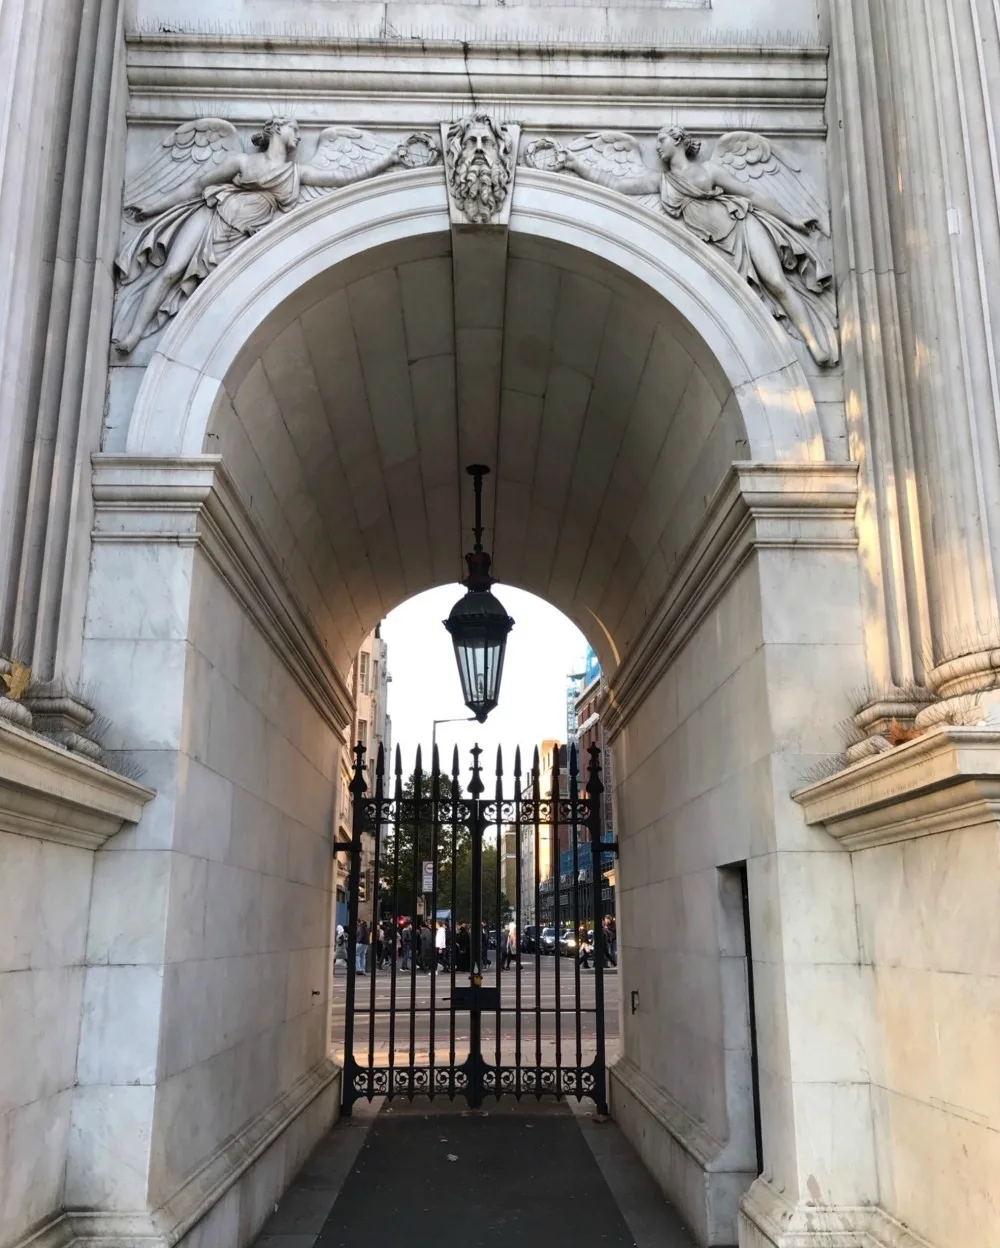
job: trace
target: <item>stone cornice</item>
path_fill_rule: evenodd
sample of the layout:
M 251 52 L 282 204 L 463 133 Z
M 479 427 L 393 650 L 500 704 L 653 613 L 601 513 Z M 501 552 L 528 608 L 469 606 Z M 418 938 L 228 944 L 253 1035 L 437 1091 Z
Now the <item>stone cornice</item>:
M 29 836 L 96 851 L 127 824 L 138 823 L 143 807 L 154 795 L 152 791 L 34 733 L 0 719 L 0 831 Z
M 390 40 L 342 31 L 289 33 L 195 31 L 171 33 L 137 30 L 127 33 L 131 121 L 175 122 L 191 117 L 191 102 L 203 97 L 232 122 L 260 122 L 261 99 L 293 99 L 300 124 L 346 121 L 361 125 L 430 125 L 471 104 L 470 81 L 475 81 L 476 100 L 502 100 L 504 116 L 528 126 L 589 128 L 595 125 L 656 128 L 663 123 L 663 109 L 690 121 L 686 110 L 697 110 L 699 126 L 720 130 L 731 128 L 732 108 L 753 109 L 759 127 L 774 136 L 824 137 L 828 50 L 821 46 L 743 46 L 734 32 L 733 43 L 664 44 L 664 32 L 621 31 L 619 39 L 588 41 L 584 32 L 565 31 L 567 41 L 554 38 L 558 25 L 549 26 L 543 41 L 536 30 L 510 35 L 433 38 L 433 31 Z
M 988 823 L 1000 819 L 1000 730 L 979 727 L 941 726 L 890 751 L 859 762 L 830 777 L 801 789 L 791 795 L 803 807 L 808 824 L 820 824 L 847 849 L 855 850 Z
M 801 462 L 763 463 L 748 461 L 735 463 L 714 495 L 692 541 L 680 559 L 658 604 L 651 610 L 642 629 L 610 680 L 599 711 L 612 739 L 637 710 L 748 557 L 757 549 L 809 549 L 856 548 L 855 512 L 857 493 L 857 465 L 852 463 Z
M 93 485 L 96 520 L 92 537 L 95 544 L 175 544 L 200 546 L 328 724 L 339 734 L 353 721 L 352 697 L 308 614 L 288 585 L 279 559 L 218 456 L 185 458 L 95 455 Z

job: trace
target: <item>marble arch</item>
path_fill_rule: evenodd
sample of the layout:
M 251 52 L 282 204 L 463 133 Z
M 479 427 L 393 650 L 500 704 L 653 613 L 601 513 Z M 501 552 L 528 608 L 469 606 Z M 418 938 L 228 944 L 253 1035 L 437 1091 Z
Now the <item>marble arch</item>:
M 326 270 L 375 247 L 448 231 L 446 191 L 439 171 L 431 169 L 367 181 L 299 209 L 243 247 L 205 291 L 192 299 L 165 334 L 148 368 L 129 427 L 127 450 L 130 454 L 199 454 L 226 374 L 285 301 Z M 682 316 L 724 373 L 747 427 L 751 459 L 822 460 L 823 442 L 811 389 L 790 339 L 724 262 L 672 222 L 632 206 L 612 191 L 522 168 L 515 187 L 510 232 L 560 242 L 597 256 L 647 286 Z
M 82 1036 L 80 1061 L 89 1081 L 68 1156 L 68 1198 L 78 1208 L 111 1206 L 150 1231 L 179 1238 L 201 1209 L 222 1220 L 227 1199 L 248 1207 L 275 1198 L 337 1110 L 339 1073 L 328 1054 L 329 813 L 352 699 L 344 679 L 362 636 L 394 604 L 428 586 L 458 579 L 461 567 L 460 465 L 497 461 L 493 549 L 500 578 L 538 593 L 581 623 L 610 673 L 622 863 L 637 883 L 619 911 L 645 991 L 675 1019 L 668 1036 L 655 1015 L 633 1022 L 612 1090 L 617 1115 L 663 1183 L 683 1173 L 682 1207 L 704 1243 L 735 1243 L 738 1199 L 755 1178 L 746 1003 L 741 983 L 726 984 L 725 933 L 695 979 L 670 978 L 672 952 L 649 942 L 639 867 L 653 833 L 682 852 L 700 846 L 688 904 L 714 925 L 717 866 L 759 856 L 761 888 L 779 847 L 791 799 L 766 770 L 794 753 L 803 702 L 829 704 L 861 674 L 854 465 L 827 461 L 813 394 L 793 346 L 753 294 L 711 252 L 662 219 L 603 189 L 522 168 L 515 185 L 508 233 L 460 255 L 471 236 L 452 232 L 440 171 L 412 171 L 363 183 L 298 210 L 245 244 L 196 291 L 156 348 L 137 397 L 123 450 L 94 457 L 95 520 L 82 670 L 114 727 L 112 745 L 139 759 L 156 794 L 131 851 L 98 855 L 100 921 L 110 930 L 133 925 L 147 962 L 106 967 L 107 992 L 130 1043 L 112 1055 L 97 1024 Z M 786 608 L 819 581 L 829 586 L 832 615 L 802 624 Z M 764 1137 L 778 1150 L 802 1128 L 771 1099 Z M 776 1082 L 792 1088 L 799 1075 L 782 1041 L 768 1055 Z M 665 1128 L 659 1086 L 676 1091 L 679 1121 Z M 121 1152 L 92 1163 L 110 1128 L 120 1133 Z M 146 1161 L 138 1172 L 129 1160 L 129 1138 L 142 1138 Z M 101 1217 L 73 1216 L 98 1233 Z M 141 913 L 125 900 L 145 889 Z

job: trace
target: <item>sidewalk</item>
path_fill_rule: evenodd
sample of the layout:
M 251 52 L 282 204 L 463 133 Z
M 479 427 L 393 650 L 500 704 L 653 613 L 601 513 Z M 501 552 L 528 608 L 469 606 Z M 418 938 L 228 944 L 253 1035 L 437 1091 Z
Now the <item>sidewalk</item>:
M 422 1102 L 356 1106 L 354 1119 L 341 1121 L 316 1150 L 257 1240 L 256 1248 L 367 1248 L 372 1244 L 405 1244 L 410 1248 L 438 1248 L 443 1243 L 460 1243 L 466 1248 L 550 1248 L 572 1243 L 575 1248 L 694 1248 L 692 1240 L 614 1124 L 593 1124 L 588 1108 L 551 1103 L 518 1105 L 513 1099 L 478 1114 L 463 1112 L 460 1104 Z

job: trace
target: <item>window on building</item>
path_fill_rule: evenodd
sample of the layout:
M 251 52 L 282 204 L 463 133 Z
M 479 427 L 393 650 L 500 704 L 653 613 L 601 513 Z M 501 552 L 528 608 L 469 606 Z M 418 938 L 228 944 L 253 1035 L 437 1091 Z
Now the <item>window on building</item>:
M 370 654 L 362 652 L 359 657 L 360 662 L 359 671 L 359 684 L 361 693 L 367 695 L 370 690 L 369 678 L 370 660 Z
M 364 746 L 367 746 L 368 742 L 368 722 L 365 720 L 358 720 L 358 742 Z

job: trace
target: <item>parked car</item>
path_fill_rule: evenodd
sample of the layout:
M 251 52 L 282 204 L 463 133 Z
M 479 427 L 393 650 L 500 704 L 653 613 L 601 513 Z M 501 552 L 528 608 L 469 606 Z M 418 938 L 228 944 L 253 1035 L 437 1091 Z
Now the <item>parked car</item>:
M 536 925 L 528 925 L 522 931 L 520 937 L 520 948 L 522 952 L 533 953 L 535 952 L 538 929 Z

